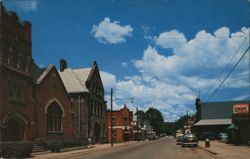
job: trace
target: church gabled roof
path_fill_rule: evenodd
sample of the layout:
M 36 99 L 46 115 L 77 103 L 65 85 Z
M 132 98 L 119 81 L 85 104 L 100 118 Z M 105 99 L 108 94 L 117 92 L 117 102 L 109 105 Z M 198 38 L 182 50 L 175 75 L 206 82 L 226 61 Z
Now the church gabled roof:
M 95 61 L 91 68 L 83 68 L 75 69 L 67 68 L 67 64 L 65 64 L 66 68 L 63 68 L 65 69 L 59 71 L 59 75 L 60 75 L 63 82 L 68 93 L 82 93 L 86 92 L 88 93 L 89 91 L 86 85 L 87 81 L 89 81 L 91 78 L 93 74 L 94 70 L 98 70 L 99 72 L 97 65 Z
M 81 69 L 74 69 L 73 71 L 80 81 L 82 85 L 85 85 L 87 80 L 88 80 L 88 78 L 90 74 L 92 68 L 83 68 Z
M 76 73 L 75 70 L 74 70 L 70 68 L 66 68 L 63 72 L 59 72 L 59 76 L 60 75 L 63 82 L 68 93 L 79 93 L 88 92 L 88 90 L 86 86 L 84 80 L 86 75 L 87 76 L 88 76 L 87 71 L 79 70 L 78 69 Z M 80 75 L 80 74 L 83 73 L 84 73 L 82 79 Z

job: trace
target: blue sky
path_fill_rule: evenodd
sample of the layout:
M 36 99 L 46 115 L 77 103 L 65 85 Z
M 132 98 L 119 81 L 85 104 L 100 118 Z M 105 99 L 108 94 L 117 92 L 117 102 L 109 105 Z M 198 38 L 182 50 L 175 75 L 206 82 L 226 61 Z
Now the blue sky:
M 206 101 L 245 51 L 249 45 L 249 0 L 135 0 L 124 1 L 120 0 L 3 0 L 7 10 L 15 10 L 22 20 L 29 20 L 32 24 L 32 37 L 33 57 L 36 63 L 42 67 L 52 63 L 58 67 L 59 60 L 63 58 L 67 60 L 68 66 L 73 68 L 88 67 L 96 60 L 101 71 L 102 79 L 108 96 L 109 88 L 114 87 L 116 98 L 135 98 L 133 105 L 127 101 L 115 101 L 116 109 L 125 103 L 134 111 L 136 107 L 145 110 L 149 107 L 155 107 L 161 111 L 166 121 L 173 121 L 188 111 L 195 113 L 194 104 L 195 98 L 200 94 L 201 100 Z M 223 85 L 208 101 L 240 100 L 249 99 L 249 82 L 248 57 L 244 55 L 243 59 Z

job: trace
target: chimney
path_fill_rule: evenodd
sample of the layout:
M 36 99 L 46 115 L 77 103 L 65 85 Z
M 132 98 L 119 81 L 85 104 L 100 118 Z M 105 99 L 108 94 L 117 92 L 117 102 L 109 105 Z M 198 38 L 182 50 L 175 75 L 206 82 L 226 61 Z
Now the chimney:
M 67 64 L 66 60 L 62 59 L 60 61 L 60 72 L 62 72 L 67 68 Z

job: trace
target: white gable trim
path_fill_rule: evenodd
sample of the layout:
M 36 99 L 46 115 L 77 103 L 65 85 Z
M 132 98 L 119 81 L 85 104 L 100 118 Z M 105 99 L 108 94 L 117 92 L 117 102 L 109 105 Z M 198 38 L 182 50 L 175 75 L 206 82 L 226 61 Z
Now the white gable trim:
M 44 113 L 47 114 L 47 110 L 50 105 L 54 102 L 55 102 L 59 105 L 62 110 L 63 114 L 63 118 L 65 116 L 65 112 L 63 107 L 59 100 L 56 98 L 52 98 L 54 99 L 50 99 L 45 106 Z

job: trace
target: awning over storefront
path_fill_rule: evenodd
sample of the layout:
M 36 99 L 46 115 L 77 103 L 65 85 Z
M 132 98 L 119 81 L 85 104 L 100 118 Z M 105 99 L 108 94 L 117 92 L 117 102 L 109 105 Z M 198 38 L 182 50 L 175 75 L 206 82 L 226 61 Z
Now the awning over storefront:
M 228 125 L 232 124 L 232 119 L 203 119 L 205 120 L 201 120 L 197 122 L 194 126 L 205 126 L 220 125 Z
M 233 124 L 232 124 L 226 129 L 233 130 L 231 129 L 238 130 L 239 130 L 239 127 L 237 125 Z

